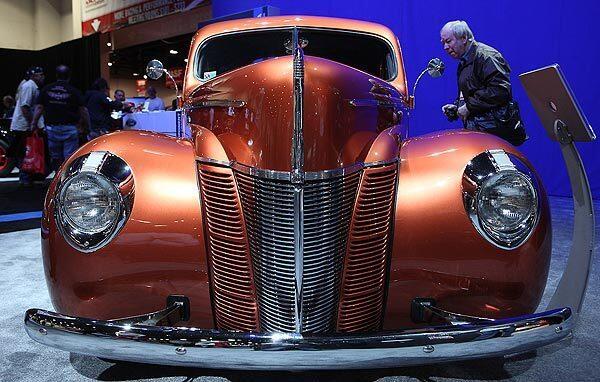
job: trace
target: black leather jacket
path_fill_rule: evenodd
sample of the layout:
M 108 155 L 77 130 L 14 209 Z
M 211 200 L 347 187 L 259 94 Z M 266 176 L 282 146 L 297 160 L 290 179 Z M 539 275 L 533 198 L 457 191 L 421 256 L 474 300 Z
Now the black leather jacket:
M 460 60 L 457 73 L 459 93 L 457 105 L 461 106 L 460 97 L 461 91 L 471 118 L 494 109 L 507 105 L 512 98 L 510 80 L 510 68 L 507 62 L 499 52 L 490 46 L 474 41 L 467 52 Z

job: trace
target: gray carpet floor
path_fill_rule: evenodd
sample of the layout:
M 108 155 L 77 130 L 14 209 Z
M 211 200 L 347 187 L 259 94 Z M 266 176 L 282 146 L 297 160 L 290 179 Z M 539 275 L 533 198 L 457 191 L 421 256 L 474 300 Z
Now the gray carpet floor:
M 40 254 L 39 229 L 0 234 L 0 296 L 2 303 L 0 310 L 0 381 L 84 381 L 89 380 L 112 381 L 333 381 L 455 381 L 459 380 L 478 381 L 563 381 L 567 380 L 584 381 L 600 381 L 600 331 L 597 324 L 600 320 L 598 311 L 600 291 L 599 244 L 595 249 L 595 259 L 585 301 L 585 307 L 573 337 L 529 353 L 502 359 L 492 359 L 452 363 L 430 366 L 377 370 L 322 372 L 245 372 L 167 367 L 127 363 L 113 364 L 96 358 L 63 352 L 39 345 L 28 337 L 23 328 L 24 311 L 32 307 L 52 309 L 46 286 Z M 545 307 L 564 268 L 572 234 L 572 200 L 568 198 L 551 198 L 554 238 L 550 277 L 541 307 Z M 597 217 L 600 211 L 600 203 L 595 206 Z M 595 236 L 600 240 L 598 225 Z

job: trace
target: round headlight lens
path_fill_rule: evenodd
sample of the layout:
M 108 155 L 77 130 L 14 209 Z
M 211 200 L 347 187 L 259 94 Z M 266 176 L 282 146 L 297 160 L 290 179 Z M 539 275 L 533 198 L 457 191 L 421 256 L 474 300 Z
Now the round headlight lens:
M 95 233 L 102 232 L 116 224 L 120 214 L 120 194 L 115 185 L 103 176 L 92 173 L 81 173 L 69 180 L 62 188 L 60 195 L 61 207 L 61 211 L 67 223 L 77 230 L 87 233 Z
M 484 229 L 492 236 L 503 241 L 508 242 L 519 239 L 530 232 L 532 224 L 537 215 L 538 203 L 535 189 L 529 178 L 520 172 L 512 171 L 501 171 L 490 176 L 483 184 L 477 198 L 477 213 Z

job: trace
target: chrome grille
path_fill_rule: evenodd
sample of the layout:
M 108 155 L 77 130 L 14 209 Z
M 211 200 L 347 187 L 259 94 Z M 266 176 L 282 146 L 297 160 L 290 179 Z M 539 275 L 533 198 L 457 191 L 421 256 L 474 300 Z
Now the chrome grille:
M 368 331 L 380 329 L 382 322 L 386 286 L 385 280 L 391 236 L 397 169 L 396 163 L 385 166 L 365 169 L 361 182 L 350 229 L 348 247 L 345 259 L 341 297 L 339 307 L 337 327 L 339 331 L 345 332 Z
M 237 180 L 245 216 L 255 276 L 259 309 L 260 327 L 262 331 L 274 331 L 295 332 L 295 295 L 294 278 L 295 272 L 294 249 L 294 214 L 293 187 L 289 182 L 273 180 L 266 180 L 236 172 Z
M 259 309 L 260 328 L 264 331 L 275 331 L 292 332 L 296 330 L 295 300 L 294 205 L 294 187 L 289 181 L 262 178 L 236 171 L 236 175 L 245 217 L 254 269 Z M 349 225 L 358 185 L 359 173 L 321 180 L 306 181 L 304 185 L 304 241 L 302 319 L 302 331 L 315 333 L 333 331 L 335 327 L 340 286 L 341 272 L 346 245 Z
M 204 165 L 199 165 L 199 176 L 201 184 L 204 218 L 209 256 L 210 273 L 216 324 L 218 328 L 251 331 L 258 331 L 258 318 L 253 275 L 249 253 L 246 231 L 237 189 L 231 169 Z

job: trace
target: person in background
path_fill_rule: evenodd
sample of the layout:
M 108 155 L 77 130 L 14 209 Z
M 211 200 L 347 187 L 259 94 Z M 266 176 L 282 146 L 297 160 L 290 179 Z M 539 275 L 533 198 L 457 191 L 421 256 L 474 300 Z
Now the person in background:
M 131 102 L 127 102 L 124 90 L 120 89 L 116 89 L 114 93 L 114 101 L 116 101 L 121 102 L 123 106 L 121 110 L 125 113 L 132 113 L 132 109 L 135 105 Z
M 127 113 L 131 113 L 134 106 L 134 104 L 127 101 L 124 90 L 120 89 L 116 89 L 114 92 L 114 101 L 122 103 L 122 108 L 119 110 L 114 110 L 110 113 L 113 120 L 112 123 L 112 127 L 111 131 L 122 130 L 123 128 L 123 115 Z
M 157 93 L 155 87 L 149 86 L 146 91 L 146 99 L 143 106 L 143 111 L 154 111 L 165 110 L 165 106 L 163 101 L 161 98 L 157 97 Z
M 460 118 L 466 130 L 483 131 L 496 135 L 515 145 L 521 145 L 527 138 L 520 116 L 518 105 L 512 98 L 510 78 L 510 68 L 506 60 L 496 49 L 475 40 L 473 33 L 465 21 L 450 21 L 444 25 L 440 32 L 441 41 L 443 48 L 452 58 L 459 60 L 458 71 L 458 96 L 453 104 L 447 104 L 442 107 L 442 111 L 450 121 Z
M 126 98 L 124 90 L 120 89 L 116 89 L 114 93 L 114 100 L 125 104 Z
M 109 98 L 109 87 L 107 81 L 103 78 L 98 78 L 93 84 L 90 90 L 85 94 L 85 103 L 89 113 L 90 119 L 90 130 L 87 138 L 90 140 L 105 134 L 113 130 L 113 120 L 110 113 L 114 110 L 121 110 L 123 104 L 119 101 L 114 101 Z
M 14 135 L 14 142 L 11 147 L 12 155 L 17 158 L 17 162 L 19 169 L 25 154 L 25 142 L 30 133 L 32 126 L 37 126 L 39 119 L 35 121 L 35 125 L 32 124 L 33 118 L 33 111 L 39 92 L 39 87 L 44 83 L 44 73 L 42 67 L 34 66 L 28 70 L 27 75 L 28 79 L 23 82 L 19 85 L 16 97 L 16 104 L 11 123 L 10 128 Z M 27 185 L 31 184 L 31 178 L 29 174 L 21 171 L 19 173 L 19 180 L 21 185 Z
M 12 118 L 15 108 L 15 101 L 13 97 L 9 95 L 7 95 L 3 97 L 3 102 L 4 110 L 2 116 L 2 118 Z
M 52 169 L 57 170 L 60 166 L 79 146 L 79 141 L 77 125 L 82 120 L 85 129 L 88 125 L 89 117 L 83 102 L 83 98 L 81 92 L 69 83 L 70 79 L 70 69 L 63 64 L 56 67 L 56 77 L 57 81 L 46 86 L 40 91 L 33 119 L 32 126 L 36 126 L 38 119 L 44 116 Z

